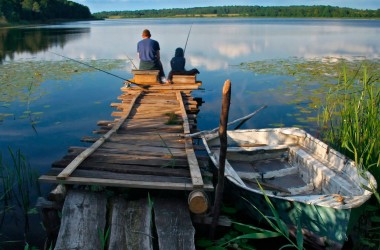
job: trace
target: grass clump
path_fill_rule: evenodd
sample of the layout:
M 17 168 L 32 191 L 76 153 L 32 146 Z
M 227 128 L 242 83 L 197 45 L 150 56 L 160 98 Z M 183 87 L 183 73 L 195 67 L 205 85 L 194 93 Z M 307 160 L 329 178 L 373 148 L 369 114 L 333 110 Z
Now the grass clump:
M 0 210 L 0 226 L 2 230 L 10 222 L 19 225 L 19 232 L 16 233 L 25 238 L 15 241 L 6 241 L 5 243 L 9 244 L 22 242 L 26 242 L 27 235 L 30 230 L 29 216 L 38 213 L 32 202 L 33 196 L 40 192 L 38 182 L 38 173 L 31 168 L 27 161 L 25 156 L 19 150 L 15 151 L 9 148 L 10 160 L 6 162 L 3 158 L 3 156 L 0 151 L 0 199 L 1 203 Z
M 366 67 L 364 66 L 356 71 L 352 78 L 348 77 L 347 69 L 343 67 L 338 83 L 331 88 L 325 99 L 325 105 L 319 118 L 320 124 L 322 128 L 322 136 L 334 147 L 352 159 L 354 159 L 358 166 L 370 171 L 374 175 L 378 182 L 380 181 L 380 92 L 379 77 L 369 76 Z
M 169 125 L 176 125 L 181 124 L 181 121 L 179 120 L 177 115 L 173 112 L 167 112 L 169 113 L 164 113 L 166 114 L 164 115 L 168 117 L 168 121 L 164 124 Z
M 368 74 L 367 66 L 362 66 L 354 72 L 347 72 L 347 68 L 343 67 L 338 83 L 332 87 L 326 96 L 325 105 L 319 118 L 322 129 L 322 136 L 331 145 L 349 157 L 355 160 L 356 164 L 361 171 L 370 171 L 374 176 L 378 183 L 380 183 L 380 95 L 379 75 L 374 74 Z M 374 198 L 367 204 L 365 212 L 362 219 L 362 223 L 358 225 L 360 236 L 359 245 L 369 247 L 375 247 L 380 245 L 380 196 L 378 190 L 373 184 L 369 187 L 365 187 L 374 193 Z

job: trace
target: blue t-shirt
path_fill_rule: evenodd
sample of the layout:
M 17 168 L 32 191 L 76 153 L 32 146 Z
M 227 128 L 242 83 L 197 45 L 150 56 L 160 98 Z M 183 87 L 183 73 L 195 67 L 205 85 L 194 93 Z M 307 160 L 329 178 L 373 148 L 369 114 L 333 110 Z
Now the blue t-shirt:
M 154 40 L 149 38 L 145 38 L 138 42 L 137 47 L 137 52 L 139 53 L 140 59 L 140 60 L 145 61 L 153 61 L 157 60 L 157 51 L 161 50 L 158 42 Z

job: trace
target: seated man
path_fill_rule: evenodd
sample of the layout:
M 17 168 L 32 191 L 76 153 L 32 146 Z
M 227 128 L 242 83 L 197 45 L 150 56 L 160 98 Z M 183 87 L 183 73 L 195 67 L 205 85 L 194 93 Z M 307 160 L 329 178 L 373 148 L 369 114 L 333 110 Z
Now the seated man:
M 138 42 L 137 46 L 137 50 L 140 61 L 139 68 L 141 70 L 158 70 L 160 71 L 159 76 L 159 78 L 161 82 L 162 83 L 166 82 L 165 75 L 164 73 L 162 64 L 160 60 L 160 48 L 159 43 L 155 40 L 151 39 L 151 34 L 149 30 L 145 29 L 142 33 L 142 37 L 143 39 Z

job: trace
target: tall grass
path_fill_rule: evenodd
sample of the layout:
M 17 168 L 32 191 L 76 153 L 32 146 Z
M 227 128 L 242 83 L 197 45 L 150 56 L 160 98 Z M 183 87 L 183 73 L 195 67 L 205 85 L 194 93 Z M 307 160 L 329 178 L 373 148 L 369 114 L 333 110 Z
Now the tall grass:
M 338 84 L 331 88 L 329 93 L 326 96 L 326 102 L 322 114 L 319 119 L 323 129 L 323 137 L 338 150 L 355 160 L 358 167 L 362 170 L 368 170 L 373 174 L 379 186 L 380 180 L 380 92 L 379 75 L 373 74 L 368 74 L 367 67 L 363 66 L 354 72 L 348 72 L 344 66 L 342 69 Z M 380 249 L 380 196 L 378 191 L 373 185 L 368 187 L 374 194 L 375 198 L 366 206 L 366 212 L 363 217 L 364 225 L 359 225 L 360 237 L 360 243 L 363 245 Z
M 354 159 L 358 166 L 370 171 L 380 183 L 380 88 L 378 76 L 368 76 L 367 67 L 362 66 L 355 72 L 349 74 L 343 66 L 338 84 L 334 85 L 326 96 L 326 102 L 319 120 L 322 126 L 324 139 L 337 149 L 351 158 Z
M 0 227 L 5 226 L 4 223 L 6 217 L 10 218 L 15 221 L 15 223 L 23 222 L 20 229 L 20 233 L 25 236 L 30 229 L 29 226 L 29 215 L 38 213 L 32 204 L 32 198 L 39 192 L 38 177 L 38 173 L 31 168 L 27 161 L 25 156 L 21 152 L 20 150 L 14 151 L 9 147 L 9 161 L 5 161 L 2 154 L 0 152 L 0 196 L 1 208 L 0 206 L 1 222 Z

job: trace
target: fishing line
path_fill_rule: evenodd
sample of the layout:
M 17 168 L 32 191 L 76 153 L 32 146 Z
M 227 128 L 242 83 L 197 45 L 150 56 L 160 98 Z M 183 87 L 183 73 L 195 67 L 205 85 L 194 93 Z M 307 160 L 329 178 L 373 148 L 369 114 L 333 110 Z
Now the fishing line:
M 73 61 L 86 66 L 100 71 L 110 75 L 116 77 L 129 83 L 135 84 L 138 85 L 138 84 L 130 80 L 126 79 L 122 77 L 106 71 L 93 66 L 79 61 L 65 56 L 54 52 L 49 51 L 47 51 L 51 53 L 62 57 Z

